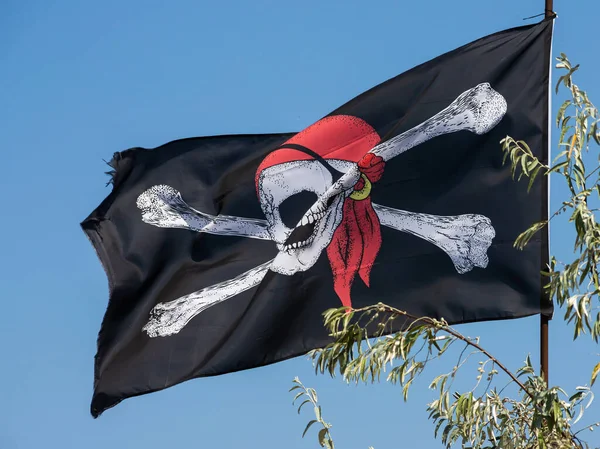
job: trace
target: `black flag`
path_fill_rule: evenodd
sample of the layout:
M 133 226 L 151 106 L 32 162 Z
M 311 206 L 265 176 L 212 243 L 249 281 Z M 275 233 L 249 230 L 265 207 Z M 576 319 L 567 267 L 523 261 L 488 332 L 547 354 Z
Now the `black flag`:
M 548 21 L 493 34 L 438 57 L 365 92 L 299 133 L 202 137 L 175 141 L 154 149 L 135 148 L 115 154 L 111 163 L 113 191 L 81 225 L 93 243 L 109 278 L 110 299 L 99 335 L 91 413 L 96 416 L 126 398 L 156 391 L 193 378 L 221 374 L 265 365 L 297 356 L 330 342 L 321 314 L 328 308 L 344 306 L 358 307 L 383 302 L 419 316 L 443 317 L 450 323 L 516 318 L 539 313 L 552 314 L 552 306 L 541 302 L 541 269 L 548 257 L 547 235 L 539 235 L 522 252 L 513 248 L 514 239 L 532 223 L 547 218 L 547 186 L 540 180 L 528 194 L 526 182 L 514 183 L 498 142 L 507 135 L 526 141 L 541 162 L 548 162 L 549 69 L 552 22 Z

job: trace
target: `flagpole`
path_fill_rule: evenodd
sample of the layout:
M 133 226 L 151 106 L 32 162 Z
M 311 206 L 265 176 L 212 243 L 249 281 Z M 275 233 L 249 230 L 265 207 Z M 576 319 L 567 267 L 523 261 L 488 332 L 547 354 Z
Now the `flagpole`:
M 548 366 L 549 362 L 548 351 L 548 343 L 549 337 L 548 328 L 549 320 L 547 316 L 542 314 L 541 317 L 540 335 L 541 347 L 541 369 L 542 375 L 548 385 Z
M 548 315 L 540 314 L 540 353 L 541 373 L 548 386 L 549 384 L 549 320 Z M 554 16 L 553 7 L 553 0 L 545 0 L 545 17 L 550 18 Z M 542 301 L 546 298 L 542 297 Z

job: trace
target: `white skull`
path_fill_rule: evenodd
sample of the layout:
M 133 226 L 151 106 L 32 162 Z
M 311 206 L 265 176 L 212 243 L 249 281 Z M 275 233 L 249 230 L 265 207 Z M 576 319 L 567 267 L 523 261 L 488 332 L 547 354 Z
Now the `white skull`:
M 279 251 L 271 267 L 273 271 L 286 275 L 308 270 L 315 264 L 321 253 L 329 244 L 342 218 L 344 200 L 351 193 L 352 189 L 336 194 L 327 194 L 334 181 L 332 174 L 319 160 L 302 160 L 288 162 L 269 167 L 261 172 L 258 182 L 258 190 L 261 206 L 269 225 L 268 230 Z M 337 171 L 345 173 L 357 165 L 351 162 L 339 160 L 326 161 Z M 358 177 L 350 181 L 353 186 Z

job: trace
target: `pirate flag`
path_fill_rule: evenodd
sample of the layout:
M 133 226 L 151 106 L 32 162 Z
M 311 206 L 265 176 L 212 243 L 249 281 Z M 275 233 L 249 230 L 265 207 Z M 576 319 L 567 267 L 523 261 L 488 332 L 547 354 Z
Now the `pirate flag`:
M 548 93 L 552 22 L 546 21 L 493 34 L 438 57 L 365 92 L 298 133 L 201 137 L 175 141 L 154 149 L 133 148 L 113 155 L 112 192 L 82 223 L 106 271 L 110 287 L 109 305 L 99 334 L 91 412 L 94 417 L 126 398 L 156 391 L 196 377 L 210 376 L 266 365 L 306 353 L 330 342 L 321 314 L 328 308 L 344 306 L 361 307 L 381 301 L 417 316 L 443 317 L 451 323 L 517 318 L 539 313 L 552 314 L 551 306 L 542 302 L 540 269 L 548 257 L 547 235 L 536 238 L 522 252 L 513 248 L 514 239 L 531 224 L 547 217 L 547 188 L 544 181 L 537 182 L 529 194 L 526 185 L 512 180 L 509 166 L 502 163 L 501 139 L 507 135 L 526 141 L 540 160 L 548 162 Z

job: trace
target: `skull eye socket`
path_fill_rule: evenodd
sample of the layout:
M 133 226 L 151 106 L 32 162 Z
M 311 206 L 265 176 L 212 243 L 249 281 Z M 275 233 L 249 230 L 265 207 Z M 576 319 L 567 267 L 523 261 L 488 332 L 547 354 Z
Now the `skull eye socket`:
M 280 204 L 279 209 L 281 219 L 284 225 L 289 228 L 295 228 L 306 212 L 317 202 L 318 198 L 317 194 L 311 191 L 303 191 L 292 195 L 286 199 Z

